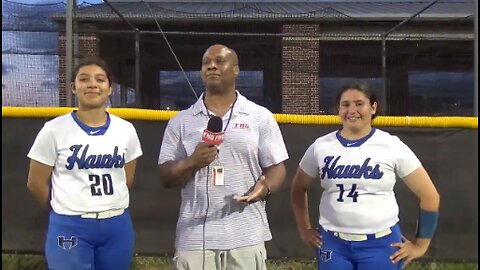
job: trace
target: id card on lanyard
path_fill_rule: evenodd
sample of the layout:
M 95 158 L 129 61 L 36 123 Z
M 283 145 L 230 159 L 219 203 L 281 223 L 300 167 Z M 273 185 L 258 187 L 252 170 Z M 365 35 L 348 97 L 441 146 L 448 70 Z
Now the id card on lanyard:
M 211 167 L 211 173 L 212 179 L 211 179 L 213 186 L 222 186 L 225 184 L 224 179 L 225 168 L 224 167 L 220 162 L 218 158 L 218 152 L 217 152 L 217 156 Z M 228 120 L 223 132 L 226 132 L 228 126 L 232 117 L 234 107 L 238 97 L 237 92 L 236 95 L 235 100 L 233 103 L 230 108 L 230 112 Z M 205 104 L 205 100 L 204 100 L 203 101 L 206 111 L 206 113 L 210 118 L 211 116 L 207 107 Z M 217 151 L 218 151 L 219 146 L 217 146 Z M 203 100 L 205 97 L 206 96 L 203 96 Z
M 212 167 L 212 173 L 211 171 L 212 179 L 212 184 L 215 186 L 223 186 L 224 184 L 224 167 L 221 165 L 215 165 L 213 166 Z

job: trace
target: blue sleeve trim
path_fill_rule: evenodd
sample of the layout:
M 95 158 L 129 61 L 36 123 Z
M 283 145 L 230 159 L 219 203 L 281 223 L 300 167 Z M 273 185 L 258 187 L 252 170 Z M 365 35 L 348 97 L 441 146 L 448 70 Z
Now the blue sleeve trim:
M 416 237 L 418 238 L 422 238 L 431 239 L 433 236 L 437 226 L 439 216 L 439 212 L 438 211 L 434 212 L 426 211 L 422 209 L 420 209 L 419 218 L 417 222 L 417 230 Z

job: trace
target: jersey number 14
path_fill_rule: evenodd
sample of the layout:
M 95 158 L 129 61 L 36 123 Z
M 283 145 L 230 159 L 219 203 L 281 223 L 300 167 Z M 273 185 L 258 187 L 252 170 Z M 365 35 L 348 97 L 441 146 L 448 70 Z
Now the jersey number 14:
M 357 184 L 352 184 L 352 186 L 347 196 L 345 197 L 349 197 L 353 199 L 353 202 L 357 202 L 358 193 L 356 190 Z M 339 192 L 339 196 L 337 199 L 338 202 L 344 202 L 344 197 L 345 189 L 343 184 L 338 184 L 336 185 L 339 189 L 340 193 Z

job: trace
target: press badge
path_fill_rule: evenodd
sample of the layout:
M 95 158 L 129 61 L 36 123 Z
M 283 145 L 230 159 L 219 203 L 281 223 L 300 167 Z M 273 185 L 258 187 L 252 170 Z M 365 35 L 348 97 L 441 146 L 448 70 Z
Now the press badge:
M 212 182 L 214 186 L 220 186 L 224 185 L 224 167 L 222 166 L 213 166 L 212 169 Z

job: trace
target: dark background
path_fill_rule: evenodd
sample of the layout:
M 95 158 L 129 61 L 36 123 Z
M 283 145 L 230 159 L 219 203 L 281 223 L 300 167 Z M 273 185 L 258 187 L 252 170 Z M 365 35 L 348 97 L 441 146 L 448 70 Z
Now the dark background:
M 426 258 L 440 260 L 477 260 L 478 240 L 478 168 L 478 129 L 396 128 L 382 127 L 382 129 L 400 137 L 417 155 L 429 173 L 441 196 L 440 218 L 438 228 Z M 47 119 L 34 119 L 2 118 L 2 252 L 15 252 L 42 253 L 48 220 L 46 211 L 41 208 L 26 188 L 29 160 L 26 156 L 37 134 Z M 144 153 L 138 162 L 134 188 L 131 192 L 131 212 L 136 232 L 136 253 L 147 255 L 173 254 L 176 223 L 180 201 L 179 189 L 165 189 L 161 186 L 157 170 L 158 155 L 166 122 L 142 121 L 132 121 L 138 132 Z M 314 258 L 313 253 L 303 244 L 297 232 L 289 198 L 290 184 L 299 161 L 307 148 L 315 139 L 336 129 L 338 126 L 324 125 L 280 125 L 291 158 L 286 162 L 287 170 L 287 179 L 282 189 L 273 195 L 267 205 L 267 210 L 273 236 L 273 240 L 266 243 L 269 258 Z M 395 190 L 400 209 L 400 224 L 405 236 L 410 239 L 414 236 L 418 207 L 418 200 L 402 181 L 398 181 Z M 318 207 L 320 192 L 320 185 L 314 183 L 309 190 L 310 209 L 312 223 L 318 219 Z

